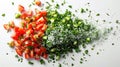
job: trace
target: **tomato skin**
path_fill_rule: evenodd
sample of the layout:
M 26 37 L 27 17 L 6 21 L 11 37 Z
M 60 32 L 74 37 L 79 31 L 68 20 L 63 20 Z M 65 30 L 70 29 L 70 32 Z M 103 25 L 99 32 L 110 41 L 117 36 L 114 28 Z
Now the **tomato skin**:
M 34 58 L 35 56 L 35 60 L 40 60 L 40 56 L 37 54 L 35 54 Z
M 19 36 L 18 38 L 18 34 L 14 33 L 16 34 L 14 34 L 10 37 L 14 40 L 18 40 Z
M 48 54 L 43 54 L 43 58 L 47 59 L 48 58 Z
M 41 50 L 39 48 L 35 48 L 35 50 L 34 50 L 37 55 L 41 55 Z
M 18 55 L 21 56 L 22 56 L 22 51 L 20 49 L 16 48 L 15 50 Z
M 45 31 L 47 29 L 47 25 L 45 23 L 42 28 L 42 31 Z
M 31 17 L 33 15 L 33 11 L 31 10 L 30 10 L 26 12 L 28 17 Z
M 30 59 L 30 57 L 28 53 L 26 53 L 24 54 L 25 58 L 26 59 Z
M 44 47 L 40 47 L 41 52 L 44 53 L 46 52 L 46 48 Z
M 45 17 L 40 17 L 36 22 L 36 24 L 45 24 L 46 22 L 47 21 L 43 18 Z
M 25 11 L 24 7 L 21 5 L 18 6 L 18 11 L 22 12 L 21 13 Z
M 10 21 L 9 24 L 10 27 L 13 28 L 15 27 L 14 21 Z
M 11 30 L 10 26 L 8 24 L 4 24 L 3 26 L 5 30 L 9 31 L 10 30 Z
M 38 31 L 38 36 L 42 37 L 44 34 L 44 32 L 40 31 L 39 33 Z
M 47 16 L 47 11 L 41 11 L 41 13 L 43 16 Z
M 38 24 L 35 29 L 36 30 L 38 31 L 41 30 L 44 24 Z
M 41 6 L 41 1 L 39 0 L 35 0 L 35 3 L 37 6 Z
M 34 58 L 34 51 L 32 49 L 30 52 L 30 57 L 33 58 Z

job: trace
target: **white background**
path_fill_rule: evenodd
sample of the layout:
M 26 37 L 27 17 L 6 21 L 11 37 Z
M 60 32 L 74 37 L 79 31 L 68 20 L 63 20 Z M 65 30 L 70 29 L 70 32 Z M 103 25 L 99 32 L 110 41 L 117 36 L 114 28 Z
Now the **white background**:
M 0 62 L 0 67 L 33 67 L 58 67 L 58 63 L 63 63 L 65 60 L 65 63 L 68 63 L 68 65 L 62 64 L 63 66 L 61 67 L 72 67 L 71 64 L 72 63 L 76 64 L 73 66 L 76 67 L 120 67 L 120 30 L 119 25 L 115 24 L 115 20 L 118 19 L 120 19 L 120 0 L 66 0 L 68 4 L 74 5 L 72 6 L 74 7 L 72 8 L 77 9 L 81 7 L 86 7 L 85 4 L 89 2 L 90 4 L 89 8 L 95 12 L 97 13 L 101 13 L 102 15 L 99 17 L 93 17 L 96 19 L 106 19 L 108 21 L 112 21 L 112 24 L 104 23 L 98 23 L 98 26 L 102 28 L 105 27 L 109 26 L 113 26 L 114 27 L 114 31 L 112 32 L 116 31 L 116 35 L 113 35 L 111 34 L 106 37 L 109 39 L 105 40 L 102 40 L 98 42 L 97 41 L 98 46 L 96 46 L 95 50 L 90 52 L 91 56 L 89 57 L 85 57 L 87 58 L 87 62 L 85 62 L 82 64 L 79 63 L 79 60 L 81 56 L 81 55 L 79 52 L 78 54 L 74 53 L 75 54 L 74 58 L 77 60 L 73 61 L 72 61 L 70 57 L 72 56 L 72 54 L 68 54 L 70 55 L 66 58 L 68 59 L 62 59 L 62 60 L 55 63 L 47 63 L 46 65 L 42 65 L 38 62 L 37 61 L 33 61 L 34 63 L 34 65 L 32 66 L 27 63 L 27 60 L 24 59 L 22 63 L 16 61 L 18 60 L 14 57 L 16 53 L 15 52 L 13 49 L 9 48 L 9 45 L 8 47 L 7 42 L 11 40 L 10 36 L 11 34 L 6 33 L 6 32 L 3 27 L 3 24 L 8 23 L 8 21 L 14 20 L 17 22 L 19 20 L 15 20 L 14 16 L 14 15 L 17 11 L 18 4 L 22 4 L 23 5 L 27 8 L 28 8 L 28 4 L 29 4 L 34 0 L 0 0 L 0 15 L 3 13 L 7 14 L 6 15 L 5 17 L 0 16 Z M 104 16 L 106 12 L 110 14 L 110 17 Z M 10 3 L 13 2 L 15 3 L 14 6 Z M 115 43 L 115 45 L 113 47 L 111 43 Z M 100 54 L 98 55 L 95 53 L 100 52 Z M 118 29 L 116 29 L 116 26 L 118 26 Z M 43 3 L 44 0 L 42 0 Z M 8 53 L 8 55 L 5 54 Z M 45 0 L 48 1 L 50 0 Z M 61 1 L 63 0 L 58 0 Z

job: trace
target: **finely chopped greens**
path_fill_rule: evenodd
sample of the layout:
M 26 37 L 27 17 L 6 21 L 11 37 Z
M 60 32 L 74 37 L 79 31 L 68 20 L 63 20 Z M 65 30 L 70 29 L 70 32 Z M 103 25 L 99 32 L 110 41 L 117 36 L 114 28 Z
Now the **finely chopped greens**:
M 76 17 L 72 16 L 75 15 L 70 11 L 66 9 L 66 11 L 62 13 L 60 13 L 57 9 L 53 10 L 49 9 L 46 11 L 48 11 L 47 18 L 47 23 L 48 27 L 46 31 L 44 36 L 43 37 L 43 44 L 47 49 L 48 55 L 49 53 L 49 58 L 59 60 L 61 56 L 68 53 L 68 52 L 72 52 L 73 50 L 73 48 L 76 52 L 80 52 L 80 50 L 79 46 L 83 46 L 83 48 L 86 44 L 90 43 L 99 38 L 99 31 L 96 27 L 84 20 L 79 18 L 80 17 Z M 87 53 L 88 53 L 88 51 L 84 52 Z M 56 59 L 55 57 L 56 55 Z

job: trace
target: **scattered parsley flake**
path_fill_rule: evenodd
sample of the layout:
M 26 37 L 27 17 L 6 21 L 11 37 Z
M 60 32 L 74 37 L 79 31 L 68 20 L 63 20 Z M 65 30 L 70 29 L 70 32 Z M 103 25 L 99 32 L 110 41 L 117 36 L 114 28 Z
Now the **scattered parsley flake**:
M 100 16 L 99 12 L 97 15 L 96 13 L 96 16 Z
M 72 8 L 72 5 L 67 6 L 70 8 Z
M 5 13 L 3 13 L 2 16 L 5 17 Z
M 34 63 L 30 61 L 28 61 L 28 64 L 33 65 Z
M 62 66 L 59 62 L 59 66 L 57 67 L 62 67 Z
M 45 62 L 42 58 L 40 61 L 41 64 L 45 64 Z
M 12 5 L 14 5 L 14 2 L 12 2 Z

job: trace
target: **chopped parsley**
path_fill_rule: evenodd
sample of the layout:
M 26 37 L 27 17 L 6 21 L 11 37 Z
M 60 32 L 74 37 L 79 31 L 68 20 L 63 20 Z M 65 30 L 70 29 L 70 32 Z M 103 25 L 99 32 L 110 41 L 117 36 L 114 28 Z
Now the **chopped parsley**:
M 14 5 L 14 2 L 12 2 L 12 5 Z
M 5 13 L 4 13 L 0 16 L 5 17 Z
M 45 64 L 45 61 L 42 59 L 40 59 L 40 63 L 43 64 Z
M 30 61 L 28 61 L 28 64 L 33 65 L 34 63 Z

